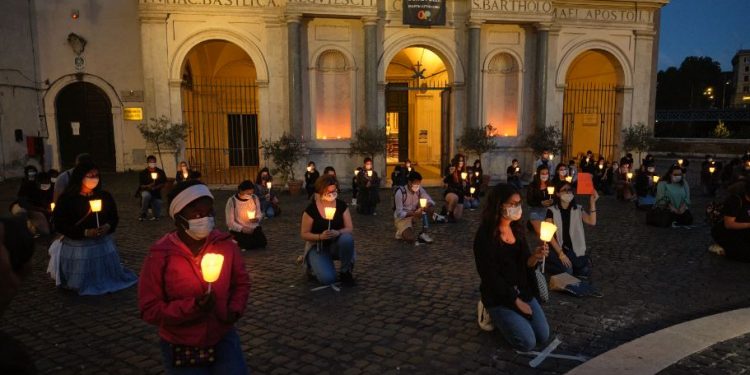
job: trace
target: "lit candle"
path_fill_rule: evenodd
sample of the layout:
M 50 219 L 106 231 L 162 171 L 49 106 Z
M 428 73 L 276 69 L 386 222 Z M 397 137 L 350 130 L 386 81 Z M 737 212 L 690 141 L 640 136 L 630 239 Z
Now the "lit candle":
M 412 167 L 408 166 L 410 167 L 407 167 L 407 169 L 410 173 L 412 169 Z
M 271 190 L 272 186 L 272 182 L 270 181 L 269 180 L 266 184 L 267 189 L 270 190 Z
M 553 236 L 557 229 L 556 225 L 546 221 L 541 222 L 540 234 L 540 238 L 543 242 L 548 243 L 551 241 Z M 542 261 L 541 272 L 544 273 L 546 258 L 545 256 Z
M 519 172 L 520 171 L 520 167 L 516 167 L 515 170 L 517 172 Z
M 368 170 L 367 172 L 367 176 L 370 177 L 372 177 L 373 173 L 373 172 L 372 170 Z
M 211 290 L 211 283 L 215 282 L 219 278 L 223 264 L 224 256 L 220 254 L 210 253 L 206 253 L 203 257 L 201 261 L 201 271 L 204 279 L 208 284 L 208 294 Z
M 51 211 L 54 211 L 56 205 L 53 201 L 50 205 Z
M 655 175 L 651 177 L 653 178 L 652 179 L 654 183 L 658 183 L 658 182 L 660 178 L 660 177 Z
M 89 202 L 91 210 L 91 211 L 95 213 L 97 228 L 101 225 L 99 223 L 98 212 L 100 212 L 102 208 L 102 201 L 101 199 L 97 199 L 95 200 L 90 200 Z
M 330 230 L 331 226 L 331 222 L 334 217 L 336 211 L 336 207 L 325 207 L 324 209 L 325 219 L 329 221 L 328 226 L 328 230 Z
M 354 175 L 356 176 L 359 172 L 359 170 L 357 169 L 354 170 Z
M 254 210 L 248 210 L 247 213 L 249 219 L 252 220 L 256 218 L 256 211 Z
M 678 164 L 681 166 L 683 163 L 683 159 L 678 159 Z
M 473 194 L 475 193 L 476 189 L 475 187 L 470 187 L 470 194 L 474 195 Z
M 549 161 L 552 161 L 554 159 L 554 155 L 552 154 L 550 154 L 549 159 Z
M 573 179 L 573 177 L 571 176 L 567 176 L 566 178 L 565 176 L 565 181 L 569 183 L 572 183 Z
M 628 180 L 631 180 L 633 176 L 633 173 L 631 172 L 627 172 L 626 176 Z
M 156 180 L 158 176 L 158 173 L 156 172 L 152 172 L 151 171 L 150 176 L 152 179 L 152 180 Z
M 478 177 L 479 176 L 479 172 L 477 172 L 479 171 L 475 172 L 475 176 Z
M 189 174 L 187 171 L 183 171 L 183 178 L 186 179 L 188 178 Z
M 467 179 L 468 175 L 468 173 L 466 172 L 462 172 L 461 175 L 461 179 L 463 180 Z
M 554 194 L 555 190 L 555 187 L 553 186 L 549 186 L 546 188 L 548 193 L 550 196 Z
M 427 199 L 425 198 L 420 198 L 419 201 L 420 207 L 425 208 L 427 205 Z
M 604 165 L 600 164 L 599 163 L 599 168 L 600 170 L 603 169 Z
M 712 166 L 710 168 L 709 166 L 709 171 L 712 175 L 715 172 L 716 168 Z

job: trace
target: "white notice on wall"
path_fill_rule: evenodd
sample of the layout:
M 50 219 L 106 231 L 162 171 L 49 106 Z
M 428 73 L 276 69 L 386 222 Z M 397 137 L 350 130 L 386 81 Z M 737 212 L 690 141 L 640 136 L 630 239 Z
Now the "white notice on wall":
M 80 123 L 78 122 L 71 122 L 72 135 L 73 135 L 77 136 L 80 135 Z

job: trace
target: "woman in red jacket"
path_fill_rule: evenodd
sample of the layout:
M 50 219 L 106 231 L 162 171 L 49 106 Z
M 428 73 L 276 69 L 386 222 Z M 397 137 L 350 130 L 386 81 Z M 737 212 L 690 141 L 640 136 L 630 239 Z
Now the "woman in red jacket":
M 153 244 L 144 262 L 139 283 L 139 308 L 143 319 L 147 322 L 158 326 L 164 365 L 168 374 L 195 373 L 216 374 L 243 374 L 248 372 L 234 323 L 244 314 L 249 292 L 249 278 L 239 249 L 229 234 L 214 230 L 214 220 L 213 197 L 208 188 L 198 181 L 192 180 L 177 185 L 169 195 L 169 212 L 178 230 L 169 233 Z M 210 253 L 223 255 L 224 259 L 219 278 L 209 286 L 203 279 L 200 266 L 203 256 Z

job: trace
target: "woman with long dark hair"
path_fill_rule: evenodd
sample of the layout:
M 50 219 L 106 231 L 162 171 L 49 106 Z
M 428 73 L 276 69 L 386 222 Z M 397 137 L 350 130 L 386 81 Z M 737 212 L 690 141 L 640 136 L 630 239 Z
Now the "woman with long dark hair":
M 260 200 L 262 211 L 266 218 L 272 218 L 280 214 L 279 200 L 272 190 L 273 178 L 268 168 L 264 167 L 259 172 L 256 178 L 256 188 L 255 190 L 256 194 Z M 269 182 L 271 185 L 269 188 Z
M 683 168 L 674 163 L 669 169 L 657 186 L 656 199 L 656 205 L 668 209 L 672 215 L 672 222 L 676 222 L 679 225 L 691 225 L 693 222 L 693 217 L 689 209 L 691 202 L 689 185 L 684 179 Z
M 500 184 L 491 189 L 482 216 L 482 220 L 475 237 L 473 248 L 478 272 L 481 280 L 480 289 L 482 303 L 489 313 L 493 324 L 513 347 L 519 350 L 528 351 L 546 342 L 549 337 L 549 326 L 543 311 L 537 299 L 534 271 L 536 267 L 548 254 L 547 244 L 539 245 L 532 253 L 527 243 L 524 228 L 520 220 L 522 216 L 522 202 L 520 193 L 510 184 Z
M 531 183 L 527 187 L 527 203 L 530 209 L 529 221 L 537 235 L 540 231 L 541 221 L 545 220 L 547 207 L 551 206 L 553 203 L 552 195 L 549 194 L 547 187 L 554 186 L 550 180 L 550 170 L 544 163 L 537 167 L 536 172 Z

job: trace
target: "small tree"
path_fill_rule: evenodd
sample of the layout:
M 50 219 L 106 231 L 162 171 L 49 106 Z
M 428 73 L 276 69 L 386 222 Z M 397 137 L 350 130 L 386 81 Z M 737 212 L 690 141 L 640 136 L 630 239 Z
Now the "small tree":
M 184 123 L 172 123 L 170 119 L 163 115 L 158 118 L 150 118 L 150 123 L 142 123 L 137 126 L 143 137 L 147 142 L 155 146 L 157 150 L 163 171 L 165 169 L 161 150 L 163 146 L 175 149 L 175 161 L 181 146 L 187 139 L 187 125 Z
M 486 126 L 478 128 L 469 127 L 464 129 L 463 135 L 458 139 L 459 147 L 467 153 L 472 153 L 478 156 L 481 161 L 482 155 L 497 148 L 493 135 L 495 128 L 490 124 L 486 125 Z
M 637 151 L 639 155 L 639 159 L 641 159 L 641 154 L 650 150 L 653 148 L 655 142 L 653 133 L 644 123 L 638 123 L 622 130 L 623 136 L 623 148 L 625 152 Z
M 554 154 L 560 154 L 563 147 L 562 134 L 560 130 L 554 126 L 550 125 L 543 128 L 538 129 L 531 135 L 527 137 L 525 142 L 526 146 L 530 148 L 537 154 L 541 154 L 544 150 L 548 150 Z
M 304 154 L 306 149 L 304 141 L 298 140 L 285 132 L 280 138 L 275 141 L 267 140 L 263 140 L 261 147 L 263 150 L 263 155 L 265 159 L 271 158 L 275 166 L 272 172 L 274 174 L 279 173 L 284 182 L 295 181 L 294 167 Z
M 731 133 L 722 120 L 719 120 L 718 124 L 717 125 L 713 131 L 713 137 L 716 138 L 729 138 L 731 135 Z
M 367 127 L 362 127 L 357 130 L 350 144 L 349 156 L 359 155 L 361 156 L 373 158 L 378 155 L 385 153 L 387 138 L 385 130 L 382 128 L 374 129 Z

